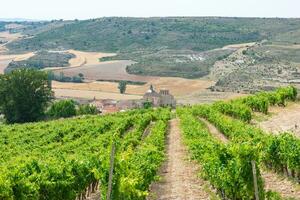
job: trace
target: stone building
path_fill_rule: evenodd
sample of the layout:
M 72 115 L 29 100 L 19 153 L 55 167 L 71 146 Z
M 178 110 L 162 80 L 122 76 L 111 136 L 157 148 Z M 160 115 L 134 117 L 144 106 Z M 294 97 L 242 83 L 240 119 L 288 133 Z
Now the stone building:
M 143 99 L 143 101 L 147 102 L 151 102 L 154 107 L 167 106 L 174 107 L 172 108 L 176 107 L 176 101 L 174 97 L 174 96 L 169 93 L 169 90 L 163 89 L 162 88 L 158 94 L 154 89 L 152 85 L 151 85 L 148 91 L 144 94 Z

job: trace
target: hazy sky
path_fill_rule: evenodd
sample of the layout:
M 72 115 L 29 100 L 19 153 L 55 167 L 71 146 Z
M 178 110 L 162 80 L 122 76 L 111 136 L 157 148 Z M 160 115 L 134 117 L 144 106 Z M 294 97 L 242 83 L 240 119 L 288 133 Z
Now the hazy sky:
M 251 17 L 300 17 L 300 0 L 0 0 L 0 18 L 17 18 L 40 19 L 84 19 L 101 17 L 106 16 L 125 16 L 138 17 L 161 16 L 228 16 Z

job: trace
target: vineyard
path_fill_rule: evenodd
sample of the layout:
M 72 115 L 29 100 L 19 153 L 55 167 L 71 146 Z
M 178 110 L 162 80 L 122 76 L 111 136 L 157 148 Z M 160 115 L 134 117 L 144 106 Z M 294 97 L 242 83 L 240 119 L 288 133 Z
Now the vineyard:
M 282 199 L 281 195 L 276 191 L 266 191 L 264 187 L 264 180 L 261 174 L 261 170 L 267 169 L 288 177 L 296 184 L 300 182 L 300 140 L 290 133 L 284 133 L 276 136 L 266 133 L 250 124 L 253 112 L 261 112 L 267 114 L 270 105 L 284 106 L 288 100 L 295 101 L 298 92 L 291 86 L 286 88 L 281 88 L 274 92 L 268 93 L 259 93 L 255 95 L 226 102 L 218 102 L 212 105 L 199 105 L 191 107 L 176 109 L 181 121 L 181 125 L 185 140 L 186 145 L 188 146 L 193 158 L 199 162 L 202 167 L 202 176 L 207 179 L 222 199 L 254 199 L 255 195 L 260 199 Z M 201 119 L 205 119 L 215 126 L 230 142 L 225 143 L 213 136 L 209 131 Z M 254 181 L 252 174 L 253 167 L 252 163 L 256 164 L 256 176 L 258 193 L 255 194 Z M 299 192 L 290 197 L 293 199 L 300 199 L 300 193 Z
M 171 162 L 168 156 L 166 146 L 175 145 L 166 141 L 168 131 L 173 131 L 169 127 L 169 121 L 176 114 L 167 108 L 136 110 L 104 116 L 90 116 L 45 122 L 32 123 L 17 125 L 0 125 L 0 199 L 6 200 L 13 199 L 63 199 L 78 200 L 85 199 L 93 193 L 99 193 L 98 199 L 137 200 L 147 198 L 152 191 L 149 188 L 152 183 L 157 181 L 158 172 L 164 162 Z M 270 106 L 286 106 L 287 102 L 296 100 L 297 90 L 291 87 L 280 88 L 273 92 L 263 92 L 229 101 L 222 101 L 207 105 L 199 105 L 177 108 L 176 113 L 183 142 L 188 149 L 188 153 L 200 168 L 200 177 L 209 183 L 212 192 L 222 199 L 240 200 L 245 199 L 264 199 L 269 200 L 292 199 L 300 199 L 300 192 L 295 190 L 290 194 L 282 194 L 279 190 L 266 188 L 267 181 L 264 175 L 267 170 L 276 175 L 286 177 L 292 186 L 299 187 L 300 179 L 300 140 L 290 133 L 283 133 L 279 135 L 274 135 L 267 133 L 253 125 L 253 116 L 259 112 L 267 115 Z M 212 133 L 207 124 L 208 123 L 215 127 L 225 139 L 222 140 Z
M 114 162 L 114 172 L 111 187 L 113 199 L 144 199 L 146 195 L 149 184 L 154 180 L 156 172 L 164 158 L 164 140 L 167 126 L 167 122 L 170 117 L 170 109 L 157 109 L 159 110 L 135 111 L 100 117 L 85 116 L 81 118 L 35 123 L 23 125 L 0 126 L 0 199 L 79 199 L 85 199 L 88 193 L 94 192 L 100 187 L 101 199 L 106 199 L 109 178 L 111 151 L 113 145 L 115 149 Z

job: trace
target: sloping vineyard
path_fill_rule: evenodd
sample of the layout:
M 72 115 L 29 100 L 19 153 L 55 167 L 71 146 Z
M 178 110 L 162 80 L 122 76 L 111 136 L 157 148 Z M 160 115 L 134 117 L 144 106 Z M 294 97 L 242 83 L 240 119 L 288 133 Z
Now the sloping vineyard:
M 268 113 L 269 106 L 285 106 L 288 101 L 296 101 L 297 91 L 292 87 L 285 87 L 269 93 L 264 92 L 250 96 L 229 101 L 222 101 L 209 105 L 198 105 L 190 107 L 179 107 L 176 111 L 178 118 L 170 121 L 180 122 L 180 130 L 177 125 L 168 129 L 168 124 L 172 115 L 170 109 L 164 108 L 157 109 L 137 110 L 103 116 L 83 116 L 85 117 L 17 125 L 0 125 L 0 200 L 27 199 L 83 200 L 92 193 L 97 193 L 99 199 L 136 200 L 141 200 L 149 198 L 149 185 L 157 179 L 157 173 L 164 160 L 176 170 L 176 178 L 169 179 L 167 186 L 172 187 L 185 174 L 174 165 L 175 160 L 181 166 L 184 158 L 176 159 L 169 154 L 181 149 L 179 136 L 181 130 L 183 141 L 193 159 L 197 161 L 201 170 L 201 174 L 205 181 L 187 181 L 183 187 L 193 187 L 200 182 L 209 182 L 210 186 L 209 190 L 217 193 L 221 199 L 244 200 L 242 199 L 279 200 L 289 197 L 296 199 L 300 199 L 300 191 L 285 192 L 285 196 L 275 187 L 265 187 L 272 184 L 270 180 L 266 181 L 266 169 L 273 171 L 267 175 L 279 175 L 289 177 L 289 189 L 300 183 L 300 140 L 289 133 L 274 135 L 265 132 L 251 124 L 252 119 L 255 112 Z M 165 148 L 167 132 L 179 140 L 167 143 L 167 150 L 173 149 L 174 151 L 167 151 L 167 160 Z M 201 184 L 202 191 L 206 199 L 208 193 Z M 175 197 L 175 193 L 170 196 L 167 189 L 162 195 Z M 199 193 L 193 192 L 192 197 L 196 198 Z M 183 198 L 188 198 L 190 193 L 186 193 Z M 186 191 L 186 188 L 179 191 Z
M 76 199 L 86 193 L 86 188 L 92 185 L 93 192 L 98 185 L 102 196 L 104 200 L 107 194 L 111 147 L 115 144 L 115 167 L 112 182 L 112 199 L 144 199 L 146 195 L 149 184 L 154 180 L 156 172 L 164 158 L 164 141 L 167 125 L 170 115 L 170 109 L 159 109 L 155 110 L 139 110 L 100 117 L 90 116 L 73 119 L 68 119 L 20 125 L 0 125 L 0 199 Z M 143 138 L 144 130 L 152 123 L 148 135 Z
M 295 101 L 298 92 L 292 87 L 281 88 L 274 92 L 266 93 L 262 93 L 226 102 L 218 102 L 212 105 L 201 105 L 177 109 L 179 115 L 181 120 L 181 125 L 185 138 L 186 143 L 195 159 L 199 161 L 203 169 L 202 173 L 210 182 L 222 198 L 237 199 L 255 199 L 251 164 L 254 160 L 257 164 L 257 178 L 259 195 L 260 199 L 281 199 L 274 191 L 265 191 L 263 182 L 259 168 L 263 166 L 273 170 L 280 174 L 288 176 L 294 180 L 295 184 L 300 183 L 300 140 L 294 137 L 292 134 L 286 133 L 276 136 L 266 133 L 250 124 L 252 116 L 252 111 L 268 113 L 268 106 L 273 105 L 284 106 L 288 100 Z M 203 123 L 199 119 L 199 117 L 206 119 L 211 123 L 231 141 L 228 144 L 224 144 L 211 134 Z

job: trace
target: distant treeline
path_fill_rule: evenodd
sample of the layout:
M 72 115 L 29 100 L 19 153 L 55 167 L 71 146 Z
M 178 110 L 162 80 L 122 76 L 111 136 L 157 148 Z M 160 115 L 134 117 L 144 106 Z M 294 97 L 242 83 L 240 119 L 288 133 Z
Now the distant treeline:
M 84 79 L 84 75 L 82 74 L 81 73 L 76 76 L 68 77 L 70 76 L 65 76 L 63 72 L 58 73 L 60 74 L 55 74 L 54 72 L 50 71 L 48 73 L 49 80 L 53 80 L 61 82 L 67 82 L 82 83 Z

